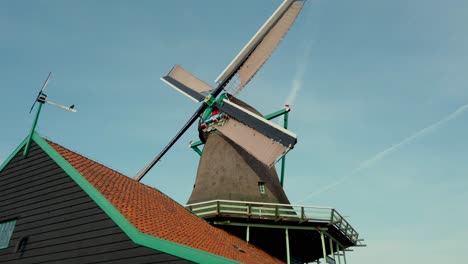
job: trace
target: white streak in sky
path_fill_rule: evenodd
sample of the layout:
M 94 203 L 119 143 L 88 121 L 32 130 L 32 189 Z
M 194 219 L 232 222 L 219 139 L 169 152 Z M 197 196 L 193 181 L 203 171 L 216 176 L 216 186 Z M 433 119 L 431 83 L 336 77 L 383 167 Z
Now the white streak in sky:
M 465 104 L 452 113 L 446 117 L 428 126 L 408 137 L 388 148 L 361 162 L 360 164 L 347 175 L 330 184 L 319 190 L 308 194 L 305 198 L 297 203 L 301 203 L 306 200 L 312 197 L 320 194 L 342 183 L 359 172 L 365 169 L 370 167 L 382 159 L 389 154 L 394 152 L 416 139 L 425 135 L 430 132 L 435 130 L 444 124 L 456 118 L 463 113 L 468 109 L 468 104 Z
M 306 43 L 305 49 L 303 54 L 298 61 L 296 72 L 293 79 L 291 83 L 291 89 L 288 96 L 285 101 L 284 105 L 294 105 L 297 97 L 299 93 L 302 88 L 304 80 L 304 76 L 308 65 L 313 43 L 313 39 L 311 37 Z M 308 29 L 309 27 L 311 32 L 310 36 L 314 36 L 317 30 L 316 25 L 312 24 L 313 10 L 314 9 L 310 8 L 306 16 L 307 20 L 306 24 Z M 308 7 L 303 7 L 306 9 Z
M 303 55 L 302 57 L 302 61 L 298 63 L 296 72 L 292 81 L 291 85 L 291 89 L 288 96 L 285 101 L 285 106 L 286 104 L 290 105 L 294 105 L 296 99 L 301 89 L 302 89 L 304 76 L 308 65 L 308 58 L 309 58 L 312 46 L 312 41 L 310 41 L 307 45 Z

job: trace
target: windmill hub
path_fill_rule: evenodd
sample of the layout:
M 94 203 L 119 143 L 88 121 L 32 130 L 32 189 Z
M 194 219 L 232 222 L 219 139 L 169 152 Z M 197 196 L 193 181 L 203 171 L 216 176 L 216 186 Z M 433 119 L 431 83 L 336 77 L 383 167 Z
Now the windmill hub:
M 37 101 L 41 103 L 45 103 L 47 100 L 47 95 L 41 92 L 38 97 L 37 100 Z

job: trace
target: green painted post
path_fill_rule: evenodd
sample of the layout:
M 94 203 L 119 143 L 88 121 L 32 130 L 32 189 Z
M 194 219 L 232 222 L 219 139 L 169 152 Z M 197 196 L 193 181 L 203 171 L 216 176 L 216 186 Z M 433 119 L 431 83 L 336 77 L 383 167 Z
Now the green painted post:
M 338 261 L 338 264 L 341 264 L 340 251 L 340 246 L 337 242 L 336 244 L 336 248 Z
M 280 183 L 283 188 L 284 183 L 285 165 L 285 163 L 286 155 L 284 155 L 281 160 L 281 168 Z M 288 118 L 289 112 L 286 111 L 284 114 L 284 128 L 287 129 L 288 127 Z
M 345 254 L 346 248 L 343 248 L 343 254 L 344 264 L 348 263 L 346 261 L 346 255 Z
M 269 114 L 263 117 L 266 118 L 264 119 L 270 120 L 285 114 L 289 112 L 289 108 L 285 108 L 280 110 L 279 110 L 273 113 Z
M 39 102 L 39 104 L 31 129 L 30 133 L 28 137 L 27 143 L 24 150 L 23 155 L 26 158 L 29 152 L 30 147 L 33 135 L 36 127 L 41 110 L 43 103 Z
M 202 154 L 202 150 L 201 150 L 197 147 L 200 146 L 204 144 L 203 142 L 199 141 L 198 141 L 194 143 L 192 142 L 190 142 L 190 148 L 192 148 L 195 152 L 201 156 Z
M 202 155 L 202 151 L 197 147 L 191 147 L 195 152 L 199 154 L 200 157 Z
M 327 260 L 326 257 L 327 257 L 326 250 L 325 242 L 324 233 L 321 231 L 320 230 L 321 240 L 323 255 L 323 257 L 325 264 Z
M 289 237 L 288 228 L 285 229 L 286 246 L 287 262 L 287 264 L 290 264 L 290 252 Z
M 335 259 L 333 244 L 333 241 L 331 237 L 329 237 L 329 241 L 331 254 L 333 259 Z

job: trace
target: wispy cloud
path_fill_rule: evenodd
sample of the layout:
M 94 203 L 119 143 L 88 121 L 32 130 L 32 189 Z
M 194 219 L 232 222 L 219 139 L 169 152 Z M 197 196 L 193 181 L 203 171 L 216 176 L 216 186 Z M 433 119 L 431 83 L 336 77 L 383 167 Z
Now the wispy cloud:
M 357 175 L 357 173 L 365 169 L 370 167 L 381 160 L 388 155 L 394 152 L 418 138 L 423 136 L 435 130 L 444 124 L 456 118 L 460 115 L 464 113 L 468 108 L 468 104 L 465 104 L 444 118 L 430 125 L 407 137 L 395 144 L 374 155 L 367 159 L 363 161 L 354 169 L 350 173 L 334 182 L 317 191 L 308 194 L 305 198 L 297 202 L 300 203 L 305 201 L 314 196 L 318 195 L 331 189 L 336 186 L 341 184 L 353 176 Z

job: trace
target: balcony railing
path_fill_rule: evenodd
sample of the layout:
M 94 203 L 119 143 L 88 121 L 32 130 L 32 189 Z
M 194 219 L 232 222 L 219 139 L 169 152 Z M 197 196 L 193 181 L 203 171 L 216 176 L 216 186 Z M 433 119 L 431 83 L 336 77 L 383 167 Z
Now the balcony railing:
M 355 230 L 334 208 L 310 206 L 268 203 L 221 200 L 214 200 L 205 202 L 197 203 L 186 205 L 186 207 L 199 217 L 205 218 L 209 218 L 218 216 L 223 217 L 231 217 L 253 219 L 259 219 L 279 221 L 292 221 L 300 224 L 306 222 L 322 223 L 334 227 L 356 245 L 357 244 L 359 235 Z

